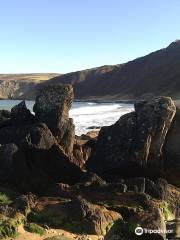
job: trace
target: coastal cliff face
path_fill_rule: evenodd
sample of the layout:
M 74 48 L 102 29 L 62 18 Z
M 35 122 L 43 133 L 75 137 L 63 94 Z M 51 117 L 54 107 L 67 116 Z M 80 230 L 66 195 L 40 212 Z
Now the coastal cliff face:
M 51 74 L 45 74 L 41 73 L 43 74 L 0 74 L 0 99 L 35 99 L 38 84 L 43 81 L 46 81 L 53 77 L 57 76 L 57 74 L 49 73 Z
M 1 165 L 0 172 L 0 190 L 5 194 L 14 193 L 9 196 L 11 200 L 4 199 L 6 207 L 0 203 L 0 217 L 1 221 L 0 238 L 11 237 L 18 233 L 18 225 L 23 225 L 27 230 L 34 225 L 42 231 L 50 228 L 62 229 L 77 234 L 92 234 L 103 237 L 108 240 L 115 238 L 121 240 L 139 239 L 135 233 L 135 229 L 139 225 L 144 228 L 153 230 L 162 229 L 154 234 L 146 234 L 143 239 L 163 239 L 179 237 L 178 224 L 175 219 L 179 219 L 180 203 L 180 188 L 179 163 L 180 150 L 177 145 L 177 141 L 180 137 L 179 111 L 170 97 L 158 97 L 145 101 L 136 101 L 135 106 L 135 111 L 122 116 L 116 123 L 108 127 L 102 127 L 99 134 L 90 134 L 79 137 L 74 136 L 74 125 L 68 114 L 74 97 L 72 85 L 60 85 L 58 86 L 49 86 L 39 90 L 34 108 L 35 116 L 26 108 L 25 102 L 20 103 L 9 111 L 0 110 L 0 161 Z M 170 235 L 165 233 L 167 229 L 171 229 Z
M 166 48 L 153 52 L 148 55 L 120 65 L 108 66 L 76 72 L 63 75 L 59 77 L 58 76 L 46 83 L 50 83 L 54 84 L 63 83 L 68 83 L 73 85 L 75 93 L 75 97 L 78 99 L 107 99 L 111 100 L 118 99 L 129 99 L 150 98 L 161 95 L 166 96 L 170 96 L 177 99 L 180 95 L 180 72 L 179 68 L 180 64 L 180 40 L 172 43 Z
M 170 96 L 178 99 L 180 95 L 180 40 L 172 43 L 166 48 L 153 52 L 148 55 L 123 64 L 104 66 L 70 73 L 62 75 L 53 74 L 48 77 L 52 79 L 47 80 L 47 75 L 45 78 L 43 74 L 37 78 L 42 82 L 37 82 L 30 78 L 29 81 L 19 81 L 18 75 L 13 78 L 10 76 L 6 76 L 0 75 L 0 98 L 32 99 L 34 100 L 39 88 L 48 85 L 69 84 L 73 85 L 75 95 L 75 99 L 88 100 L 88 99 L 99 100 L 123 100 L 130 99 L 132 100 L 142 98 L 150 98 L 161 95 L 166 96 Z M 11 82 L 7 81 L 8 78 L 11 78 Z

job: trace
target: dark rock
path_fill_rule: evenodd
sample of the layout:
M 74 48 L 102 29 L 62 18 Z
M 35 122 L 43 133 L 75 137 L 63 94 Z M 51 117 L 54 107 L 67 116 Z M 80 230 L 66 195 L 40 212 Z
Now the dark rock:
M 6 110 L 0 110 L 0 128 L 4 126 L 9 123 L 9 122 L 11 115 L 10 111 Z
M 163 97 L 155 98 L 150 101 L 140 101 L 135 104 L 135 112 L 129 113 L 123 116 L 112 126 L 101 128 L 98 138 L 96 148 L 93 155 L 87 163 L 87 168 L 91 171 L 95 172 L 99 175 L 108 177 L 113 175 L 136 176 L 140 175 L 151 176 L 159 176 L 160 172 L 164 169 L 164 166 L 162 150 L 166 135 L 171 125 L 171 123 L 175 114 L 176 110 L 175 106 L 171 98 Z
M 66 153 L 71 154 L 73 150 L 74 138 L 75 134 L 74 129 L 73 120 L 69 118 L 69 110 L 73 101 L 74 97 L 73 90 L 72 86 L 68 85 L 62 85 L 58 86 L 52 86 L 46 87 L 40 90 L 39 94 L 37 95 L 36 100 L 34 107 L 34 111 L 36 115 L 36 119 L 38 119 L 38 121 L 46 123 L 46 124 L 52 132 L 53 134 L 56 138 L 59 144 L 62 146 Z
M 18 210 L 24 214 L 25 215 L 26 215 L 36 206 L 37 200 L 37 196 L 31 193 L 29 193 L 25 195 L 21 195 L 17 198 L 15 200 L 12 205 L 13 207 L 14 208 Z
M 59 196 L 62 198 L 68 199 L 72 199 L 76 198 L 76 192 L 73 188 L 73 187 L 67 184 L 61 183 L 59 183 L 55 186 L 57 187 L 56 192 L 58 197 Z
M 5 169 L 10 169 L 13 163 L 13 155 L 18 151 L 18 147 L 15 144 L 11 143 L 13 144 L 8 144 L 1 146 L 0 147 L 0 159 L 1 167 L 1 171 Z
M 162 200 L 166 200 L 168 196 L 168 184 L 166 180 L 162 179 L 157 179 L 153 181 L 147 178 L 144 178 L 140 177 L 138 178 L 132 178 L 125 180 L 125 184 L 127 185 L 127 191 L 131 191 L 145 193 L 151 196 L 152 197 L 157 198 Z
M 51 132 L 44 123 L 37 123 L 32 125 L 24 125 L 20 127 L 15 128 L 14 126 L 9 127 L 5 127 L 0 130 L 0 135 L 1 137 L 3 132 L 3 138 L 0 138 L 6 144 L 1 147 L 0 152 L 1 152 L 0 159 L 2 165 L 0 173 L 0 178 L 2 182 L 6 181 L 10 183 L 15 184 L 18 189 L 25 191 L 30 191 L 39 192 L 48 191 L 48 187 L 52 186 L 57 182 L 62 182 L 72 184 L 79 181 L 81 174 L 81 170 L 74 164 L 72 159 L 66 155 L 62 149 L 56 144 L 56 140 L 53 136 Z M 13 144 L 9 144 L 8 142 L 14 142 L 18 145 Z
M 162 151 L 164 143 L 166 136 L 176 112 L 176 108 L 174 103 L 171 98 L 165 97 L 159 97 L 149 101 L 142 101 L 136 102 L 134 106 L 137 117 L 137 123 L 136 140 L 133 149 L 135 161 L 137 164 L 141 161 L 141 166 L 146 166 L 155 168 L 155 167 L 163 169 L 164 165 Z
M 91 126 L 86 129 L 92 129 L 90 130 L 96 129 L 100 129 L 102 127 L 98 126 Z
M 72 159 L 63 152 L 61 148 L 57 145 L 53 145 L 51 149 L 47 152 L 47 159 L 46 170 L 49 175 L 57 182 L 59 182 L 66 183 L 71 185 L 78 182 L 81 176 L 82 172 L 79 167 L 74 164 Z
M 18 123 L 27 122 L 25 123 L 29 122 L 33 122 L 34 118 L 34 117 L 33 113 L 32 115 L 29 109 L 27 109 L 25 102 L 26 101 L 23 101 L 18 104 L 19 105 L 14 106 L 11 110 L 11 119 L 15 121 L 16 125 Z
M 114 124 L 114 125 L 106 127 L 102 127 L 99 134 L 96 147 L 94 153 L 87 163 L 87 167 L 90 171 L 97 172 L 98 175 L 111 175 L 115 173 L 120 173 L 120 169 L 124 168 L 128 166 L 131 152 L 130 151 L 134 134 L 135 129 L 136 117 L 134 112 L 125 115 L 121 117 L 119 121 Z
M 145 190 L 146 188 L 145 192 L 155 198 L 158 198 L 162 200 L 166 200 L 169 196 L 168 189 L 168 184 L 166 180 L 162 179 L 160 179 L 154 180 L 154 182 L 148 179 L 146 179 L 146 185 Z
M 6 110 L 0 110 L 0 118 L 1 120 L 5 118 L 6 119 L 11 117 L 11 115 L 10 111 Z
M 150 208 L 144 211 L 138 211 L 133 213 L 129 220 L 129 224 L 137 224 L 137 223 L 143 228 L 154 230 L 159 230 L 163 231 L 163 233 L 159 233 L 153 234 L 155 240 L 158 235 L 159 235 L 163 238 L 161 239 L 166 239 L 166 233 L 165 235 L 166 227 L 165 220 L 162 214 L 160 209 L 155 207 L 150 207 Z M 145 235 L 144 233 L 145 237 L 146 235 L 148 240 L 149 239 L 148 237 L 150 234 Z
M 170 129 L 168 132 L 164 146 L 163 150 L 164 160 L 164 165 L 165 171 L 167 174 L 167 176 L 165 175 L 172 183 L 179 186 L 180 187 L 179 179 L 180 163 L 180 149 L 179 145 L 180 133 L 180 109 L 177 109 L 176 114 L 174 118 Z
M 0 129 L 0 144 L 5 144 L 14 143 L 20 146 L 27 144 L 30 145 L 35 145 L 40 148 L 47 149 L 49 149 L 55 142 L 55 140 L 52 134 L 48 128 L 44 123 L 36 123 L 32 124 L 24 124 L 19 126 L 17 125 L 13 125 L 4 127 Z
M 0 162 L 1 166 L 0 173 L 0 177 L 1 183 L 12 182 L 15 184 L 16 184 L 18 180 L 18 184 L 19 182 L 19 177 L 26 173 L 27 165 L 23 151 L 20 150 L 17 145 L 13 144 L 7 144 L 0 147 Z

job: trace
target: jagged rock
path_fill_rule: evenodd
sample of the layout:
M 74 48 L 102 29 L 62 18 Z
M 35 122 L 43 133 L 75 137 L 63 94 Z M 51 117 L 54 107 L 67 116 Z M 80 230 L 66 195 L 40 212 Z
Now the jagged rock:
M 66 155 L 60 147 L 56 144 L 56 140 L 53 136 L 51 132 L 48 128 L 44 123 L 34 123 L 36 124 L 24 125 L 16 127 L 15 126 L 5 127 L 0 130 L 0 141 L 5 144 L 0 148 L 0 159 L 1 165 L 0 178 L 2 182 L 6 181 L 16 185 L 17 188 L 24 191 L 30 191 L 41 192 L 46 191 L 49 186 L 54 184 L 57 182 L 61 182 L 68 183 L 72 184 L 78 181 L 81 175 L 81 171 L 73 162 L 71 158 Z M 16 144 L 11 144 L 8 142 L 15 142 Z
M 37 196 L 31 193 L 29 193 L 25 195 L 20 195 L 20 196 L 16 198 L 12 205 L 13 207 L 14 208 L 18 210 L 24 214 L 26 215 L 36 206 L 37 200 Z
M 96 144 L 96 138 L 92 138 L 88 137 L 88 140 L 82 136 L 77 138 L 77 135 L 76 137 L 73 149 L 73 155 L 74 163 L 82 169 L 85 169 L 86 167 L 86 162 L 92 154 L 95 148 Z
M 33 113 L 32 115 L 29 109 L 27 109 L 25 102 L 26 101 L 23 101 L 18 104 L 19 105 L 14 106 L 11 110 L 11 118 L 13 122 L 14 120 L 16 124 L 18 123 L 27 122 L 25 123 L 32 122 L 33 122 L 34 118 L 34 117 Z
M 73 149 L 74 139 L 75 134 L 73 121 L 69 116 L 69 110 L 72 104 L 74 97 L 73 89 L 71 85 L 61 85 L 59 86 L 49 86 L 44 88 L 40 90 L 38 95 L 37 95 L 35 104 L 33 108 L 37 119 L 42 122 L 46 123 L 49 128 L 50 129 L 60 145 L 62 146 L 66 153 L 71 154 Z
M 27 144 L 31 145 L 35 145 L 40 148 L 47 149 L 48 149 L 56 142 L 55 139 L 52 134 L 48 128 L 44 123 L 40 123 L 28 124 L 24 124 L 19 126 L 15 124 L 14 125 L 6 126 L 0 129 L 0 144 L 5 144 L 14 143 L 20 146 Z
M 135 112 L 129 113 L 123 116 L 112 126 L 101 128 L 98 138 L 96 148 L 94 153 L 87 163 L 88 169 L 100 175 L 108 177 L 109 175 L 120 174 L 127 176 L 136 176 L 144 174 L 145 175 L 159 175 L 159 172 L 163 170 L 164 166 L 162 150 L 166 136 L 176 111 L 176 108 L 171 98 L 164 97 L 153 98 L 151 101 L 140 101 L 135 104 Z
M 141 162 L 142 166 L 148 165 L 150 167 L 160 167 L 160 168 L 164 167 L 164 163 L 162 157 L 162 150 L 166 136 L 176 112 L 176 108 L 174 103 L 171 98 L 165 97 L 160 97 L 152 99 L 151 101 L 139 101 L 134 105 L 137 118 L 137 123 L 136 140 L 133 148 L 135 160 L 136 163 Z

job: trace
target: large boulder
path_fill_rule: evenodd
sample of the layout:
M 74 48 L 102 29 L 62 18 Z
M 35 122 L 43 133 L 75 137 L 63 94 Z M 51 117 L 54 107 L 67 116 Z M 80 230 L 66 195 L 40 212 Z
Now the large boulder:
M 96 148 L 93 155 L 89 160 L 87 164 L 88 169 L 99 174 L 99 175 L 108 177 L 113 175 L 117 175 L 121 174 L 127 176 L 149 175 L 158 176 L 159 174 L 164 168 L 163 148 L 166 136 L 176 112 L 176 108 L 171 98 L 165 97 L 159 97 L 148 101 L 139 101 L 135 103 L 135 111 L 122 116 L 116 123 L 111 126 L 101 128 L 98 138 Z
M 141 161 L 141 166 L 147 166 L 155 168 L 155 167 L 160 168 L 164 167 L 162 152 L 163 147 L 167 133 L 170 128 L 171 124 L 176 112 L 176 108 L 174 103 L 171 98 L 165 97 L 160 97 L 152 99 L 151 101 L 139 101 L 134 105 L 137 118 L 137 123 L 136 140 L 133 146 L 134 155 L 134 159 L 137 164 Z
M 180 109 L 177 108 L 176 114 L 174 118 L 170 129 L 168 132 L 166 140 L 164 146 L 163 151 L 164 159 L 164 163 L 165 171 L 167 174 L 166 178 L 167 176 L 171 181 L 171 182 L 179 186 L 180 187 L 179 175 L 180 167 L 180 149 L 179 145 L 180 133 Z
M 0 142 L 2 145 L 0 148 L 0 162 L 1 166 L 0 173 L 0 178 L 1 182 L 6 182 L 11 183 L 17 187 L 21 191 L 29 191 L 42 192 L 46 191 L 58 182 L 62 182 L 72 184 L 78 182 L 81 175 L 81 170 L 74 164 L 72 159 L 64 153 L 63 149 L 58 145 L 55 138 L 45 123 L 23 123 L 17 126 L 12 120 L 12 124 L 5 126 L 0 129 Z
M 112 240 L 116 239 L 123 240 L 132 240 L 130 239 L 137 240 L 165 240 L 166 236 L 165 232 L 166 230 L 166 226 L 165 221 L 161 212 L 158 208 L 154 207 L 149 207 L 148 210 L 143 211 L 145 210 L 133 211 L 131 212 L 131 216 L 128 220 L 128 222 L 125 222 L 121 220 L 115 222 L 115 223 L 105 237 L 105 240 Z M 138 234 L 138 228 L 140 228 L 139 235 L 134 233 L 137 232 Z M 154 231 L 154 233 L 150 232 L 147 230 Z
M 162 179 L 157 179 L 153 181 L 147 178 L 140 177 L 138 178 L 131 178 L 124 180 L 124 181 L 127 186 L 127 191 L 141 192 L 149 195 L 152 197 L 157 198 L 162 200 L 166 200 L 168 197 L 168 184 L 166 180 Z
M 69 116 L 69 111 L 73 101 L 74 97 L 73 89 L 71 85 L 60 85 L 56 86 L 49 86 L 44 88 L 39 91 L 39 94 L 37 94 L 36 101 L 34 106 L 34 110 L 36 117 L 38 121 L 46 123 L 46 124 L 56 138 L 59 144 L 62 146 L 66 153 L 71 154 L 73 149 L 74 139 L 75 134 L 73 120 Z
M 166 239 L 166 225 L 164 217 L 160 209 L 156 207 L 149 207 L 147 210 L 143 211 L 138 211 L 133 213 L 129 220 L 129 224 L 137 224 L 137 223 L 144 229 L 151 230 L 155 230 L 156 232 L 151 236 L 154 236 L 154 239 Z M 149 234 L 145 232 L 144 233 L 143 235 L 147 237 L 148 240 L 148 236 L 152 234 L 150 232 Z M 158 235 L 162 237 L 163 238 L 158 238 Z

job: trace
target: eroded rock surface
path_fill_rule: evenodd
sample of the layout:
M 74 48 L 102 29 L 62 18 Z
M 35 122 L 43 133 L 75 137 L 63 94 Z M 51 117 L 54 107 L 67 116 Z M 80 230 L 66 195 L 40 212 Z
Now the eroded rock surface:
M 101 128 L 98 138 L 96 148 L 93 155 L 90 159 L 87 164 L 88 169 L 96 172 L 101 175 L 106 176 L 115 174 L 131 176 L 136 176 L 146 172 L 147 175 L 158 175 L 164 168 L 164 158 L 162 150 L 163 148 L 166 136 L 176 112 L 176 108 L 171 98 L 165 97 L 159 97 L 148 101 L 140 101 L 135 104 L 135 111 L 122 116 L 114 125 Z
M 46 124 L 52 132 L 53 134 L 56 138 L 58 142 L 68 154 L 72 153 L 74 141 L 74 136 L 75 136 L 73 120 L 69 117 L 69 111 L 71 106 L 74 99 L 74 95 L 72 86 L 68 85 L 62 85 L 58 86 L 49 86 L 44 88 L 40 90 L 38 96 L 37 94 L 36 101 L 34 107 L 34 111 L 36 115 L 36 119 L 37 119 L 42 122 L 46 123 Z

